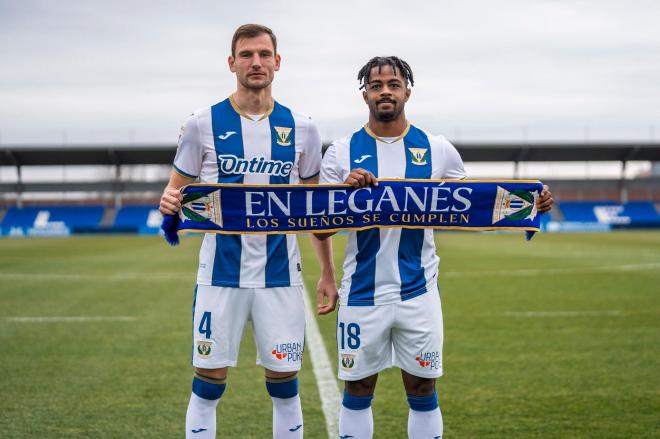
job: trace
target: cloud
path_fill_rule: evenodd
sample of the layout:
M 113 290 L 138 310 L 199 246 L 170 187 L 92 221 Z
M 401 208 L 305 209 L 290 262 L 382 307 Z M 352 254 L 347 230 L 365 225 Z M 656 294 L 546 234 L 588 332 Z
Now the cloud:
M 129 130 L 137 141 L 174 141 L 180 123 L 190 111 L 226 97 L 236 85 L 225 64 L 233 30 L 244 22 L 262 22 L 276 30 L 284 63 L 274 85 L 274 95 L 284 103 L 316 118 L 325 138 L 346 135 L 366 121 L 366 109 L 357 90 L 356 72 L 373 55 L 397 54 L 411 63 L 417 81 L 407 112 L 409 118 L 432 131 L 478 137 L 517 138 L 526 125 L 529 137 L 579 138 L 587 125 L 592 136 L 645 136 L 660 119 L 660 31 L 653 19 L 660 15 L 660 4 L 652 1 L 625 3 L 610 1 L 443 1 L 299 2 L 157 1 L 136 2 L 0 0 L 0 130 L 3 142 L 58 141 L 65 130 L 70 141 L 113 140 L 127 138 Z

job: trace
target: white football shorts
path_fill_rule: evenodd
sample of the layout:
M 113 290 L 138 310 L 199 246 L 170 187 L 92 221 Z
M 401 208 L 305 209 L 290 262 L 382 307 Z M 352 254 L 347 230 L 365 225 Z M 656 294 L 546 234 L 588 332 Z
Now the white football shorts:
M 241 341 L 246 323 L 251 321 L 257 352 L 256 363 L 270 370 L 280 372 L 298 371 L 301 366 L 304 342 L 305 317 L 302 286 L 267 288 L 235 288 L 198 285 L 193 306 L 193 349 L 192 362 L 195 367 L 210 369 L 236 366 Z
M 341 380 L 354 381 L 370 376 L 394 365 L 414 376 L 425 378 L 436 378 L 442 375 L 443 322 L 439 292 L 436 285 L 426 293 L 411 299 L 393 304 L 373 306 L 341 306 L 338 313 L 337 328 L 338 362 L 338 375 Z

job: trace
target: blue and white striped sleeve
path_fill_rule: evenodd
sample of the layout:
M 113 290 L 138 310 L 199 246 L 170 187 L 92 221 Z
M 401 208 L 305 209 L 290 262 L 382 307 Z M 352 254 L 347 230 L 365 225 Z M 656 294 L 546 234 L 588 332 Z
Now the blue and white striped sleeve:
M 203 159 L 203 146 L 201 142 L 197 118 L 194 114 L 187 118 L 182 127 L 179 137 L 177 151 L 173 165 L 177 173 L 189 178 L 196 178 L 200 175 Z

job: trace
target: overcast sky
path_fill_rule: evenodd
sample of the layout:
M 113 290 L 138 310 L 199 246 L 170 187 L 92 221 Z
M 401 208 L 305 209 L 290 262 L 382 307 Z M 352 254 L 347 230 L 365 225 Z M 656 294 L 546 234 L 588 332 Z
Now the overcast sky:
M 355 73 L 371 56 L 396 54 L 411 63 L 416 81 L 406 115 L 415 124 L 453 139 L 532 140 L 643 139 L 660 136 L 660 1 L 552 1 L 548 0 L 464 1 L 200 1 L 0 0 L 0 139 L 1 143 L 122 142 L 175 142 L 181 121 L 193 110 L 222 100 L 235 89 L 235 78 L 226 68 L 231 37 L 237 25 L 253 22 L 269 25 L 278 36 L 283 65 L 274 82 L 274 96 L 282 103 L 315 118 L 325 139 L 347 135 L 365 122 L 367 110 L 360 97 Z

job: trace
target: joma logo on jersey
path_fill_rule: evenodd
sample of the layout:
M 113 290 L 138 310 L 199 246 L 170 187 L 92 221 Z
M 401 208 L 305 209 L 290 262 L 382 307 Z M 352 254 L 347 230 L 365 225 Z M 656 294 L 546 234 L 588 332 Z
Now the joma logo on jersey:
M 288 161 L 270 160 L 263 157 L 253 157 L 249 159 L 240 158 L 234 155 L 224 154 L 218 155 L 218 164 L 220 172 L 227 174 L 264 174 L 285 177 L 290 174 L 294 164 Z
M 203 341 L 201 340 L 197 342 L 197 351 L 200 356 L 208 357 L 211 353 L 212 349 L 212 341 Z
M 441 368 L 441 359 L 439 351 L 434 351 L 426 352 L 422 351 L 414 360 L 423 368 L 428 368 L 432 370 L 439 369 Z
M 274 126 L 276 132 L 277 138 L 276 144 L 283 146 L 291 146 L 291 138 L 290 140 L 292 128 L 288 127 L 284 127 Z
M 428 150 L 428 148 L 408 148 L 411 154 L 411 159 L 412 159 L 411 163 L 415 165 L 426 165 L 427 163 L 426 158 L 426 154 Z
M 277 344 L 271 352 L 272 355 L 279 360 L 285 360 L 285 358 L 288 362 L 292 362 L 300 361 L 302 356 L 303 351 L 303 347 L 302 343 L 280 343 L 282 344 Z

